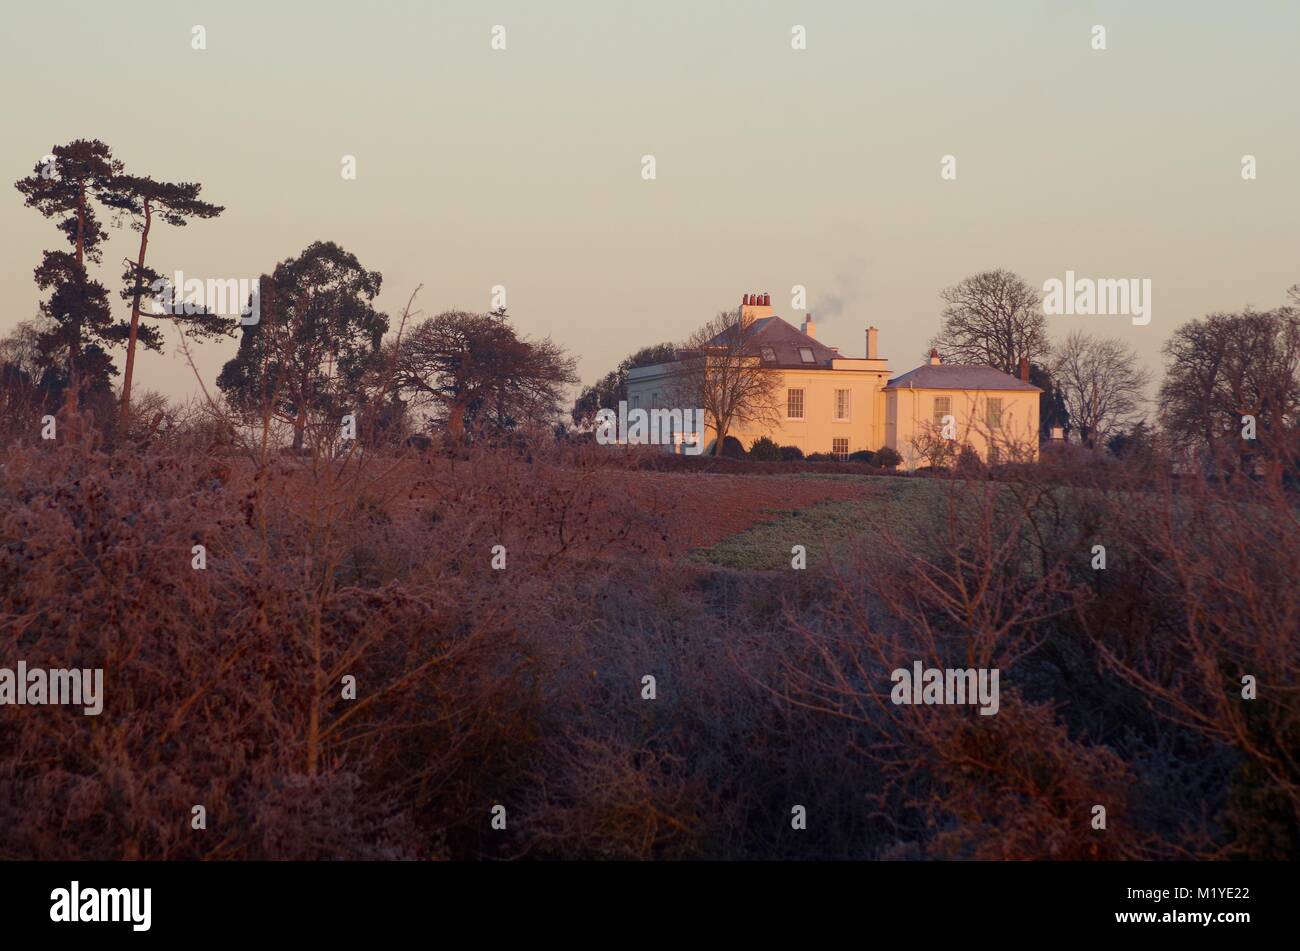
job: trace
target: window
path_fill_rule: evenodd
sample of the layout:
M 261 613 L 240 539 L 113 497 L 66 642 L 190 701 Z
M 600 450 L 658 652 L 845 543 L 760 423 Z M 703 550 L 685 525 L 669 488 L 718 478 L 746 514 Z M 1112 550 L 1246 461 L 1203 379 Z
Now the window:
M 991 443 L 988 450 L 988 463 L 991 465 L 998 465 L 1001 461 L 1001 455 L 999 447 L 996 443 Z
M 633 395 L 631 399 L 631 406 L 634 408 L 639 407 L 640 403 L 640 395 Z
M 804 399 L 805 391 L 801 388 L 790 388 L 787 394 L 787 418 L 794 419 L 804 419 Z
M 1001 427 L 1002 415 L 1002 398 L 988 398 L 986 406 L 986 424 L 991 429 L 998 429 Z
M 835 419 L 839 421 L 847 420 L 850 418 L 851 398 L 849 389 L 836 389 L 835 394 Z
M 799 350 L 800 357 L 803 363 L 814 363 L 815 359 L 812 348 L 802 347 Z
M 941 428 L 944 424 L 944 417 L 951 414 L 951 397 L 934 397 L 933 423 Z
M 775 362 L 776 356 L 773 348 L 769 347 L 761 347 L 761 357 L 764 362 Z
M 833 454 L 838 458 L 842 460 L 847 460 L 849 453 L 849 440 L 846 438 L 835 438 L 833 441 Z

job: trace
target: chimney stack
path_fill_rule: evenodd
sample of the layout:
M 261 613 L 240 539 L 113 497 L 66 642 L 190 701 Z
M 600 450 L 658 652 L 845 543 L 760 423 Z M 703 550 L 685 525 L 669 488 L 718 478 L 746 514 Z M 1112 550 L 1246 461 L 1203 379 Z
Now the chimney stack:
M 878 359 L 878 330 L 873 326 L 867 328 L 866 335 L 866 359 Z
M 1030 380 L 1030 365 L 1027 357 L 1021 355 L 1019 362 L 1019 378 L 1027 384 Z
M 936 348 L 932 348 L 930 352 L 929 365 L 941 365 L 941 359 Z
M 746 327 L 756 320 L 772 316 L 772 309 L 768 303 L 770 299 L 768 294 L 748 293 L 743 295 L 740 311 L 741 317 L 741 325 Z
M 815 322 L 811 313 L 807 313 L 806 318 L 801 328 L 802 332 L 811 338 L 816 339 L 815 334 Z

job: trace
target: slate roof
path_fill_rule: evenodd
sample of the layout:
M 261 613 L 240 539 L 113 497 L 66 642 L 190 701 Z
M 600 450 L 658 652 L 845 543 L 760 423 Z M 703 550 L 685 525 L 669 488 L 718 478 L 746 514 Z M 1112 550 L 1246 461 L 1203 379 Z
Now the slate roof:
M 761 356 L 762 348 L 771 348 L 775 356 L 775 361 L 763 360 L 763 366 L 780 368 L 829 369 L 833 360 L 843 358 L 839 354 L 776 315 L 756 320 L 752 326 L 752 332 L 746 350 L 756 356 Z M 810 348 L 813 352 L 814 361 L 810 363 L 803 361 L 799 352 L 802 347 Z M 721 342 L 722 333 L 709 342 Z
M 1020 390 L 1041 392 L 1040 388 L 989 366 L 967 365 L 924 364 L 889 381 L 885 389 L 915 388 L 920 389 L 997 390 Z

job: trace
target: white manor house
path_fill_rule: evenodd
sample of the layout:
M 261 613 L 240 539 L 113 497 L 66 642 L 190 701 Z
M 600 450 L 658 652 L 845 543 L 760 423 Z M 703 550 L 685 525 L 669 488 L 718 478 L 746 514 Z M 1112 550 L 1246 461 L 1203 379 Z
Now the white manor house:
M 1022 358 L 1018 377 L 991 367 L 943 364 L 933 350 L 929 362 L 894 377 L 887 359 L 879 355 L 877 328 L 866 327 L 864 356 L 848 357 L 818 341 L 812 316 L 807 314 L 798 329 L 774 313 L 768 294 L 745 294 L 740 309 L 742 325 L 747 328 L 746 357 L 779 377 L 775 418 L 760 426 L 734 426 L 727 432 L 747 447 L 764 434 L 780 445 L 796 446 L 805 453 L 831 453 L 843 458 L 856 451 L 888 447 L 898 452 L 906 469 L 916 468 L 932 458 L 926 451 L 941 439 L 956 447 L 967 446 L 987 462 L 1037 457 L 1040 389 L 1029 383 L 1029 363 Z M 675 381 L 682 371 L 681 361 L 631 369 L 627 382 L 628 411 L 681 408 Z M 707 440 L 716 439 L 716 428 L 709 419 Z

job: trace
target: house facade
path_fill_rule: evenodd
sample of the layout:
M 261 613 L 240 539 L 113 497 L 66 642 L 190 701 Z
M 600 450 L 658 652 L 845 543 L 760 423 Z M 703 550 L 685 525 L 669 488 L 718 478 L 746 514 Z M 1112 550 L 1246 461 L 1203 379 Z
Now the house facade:
M 768 294 L 746 295 L 741 301 L 740 318 L 745 331 L 745 357 L 777 377 L 774 403 L 764 421 L 732 425 L 728 432 L 748 448 L 756 438 L 766 435 L 778 444 L 796 446 L 806 454 L 829 453 L 843 458 L 858 450 L 895 449 L 908 469 L 929 464 L 945 464 L 964 445 L 984 459 L 994 461 L 1035 456 L 1038 443 L 1038 388 L 1028 383 L 1028 363 L 1023 361 L 1019 379 L 991 368 L 943 365 L 933 352 L 929 363 L 894 378 L 887 360 L 878 354 L 878 329 L 867 327 L 863 357 L 846 356 L 816 339 L 816 326 L 810 313 L 797 328 L 774 313 Z M 648 410 L 682 408 L 682 361 L 632 369 L 627 378 L 628 407 Z M 707 442 L 717 437 L 711 419 Z

